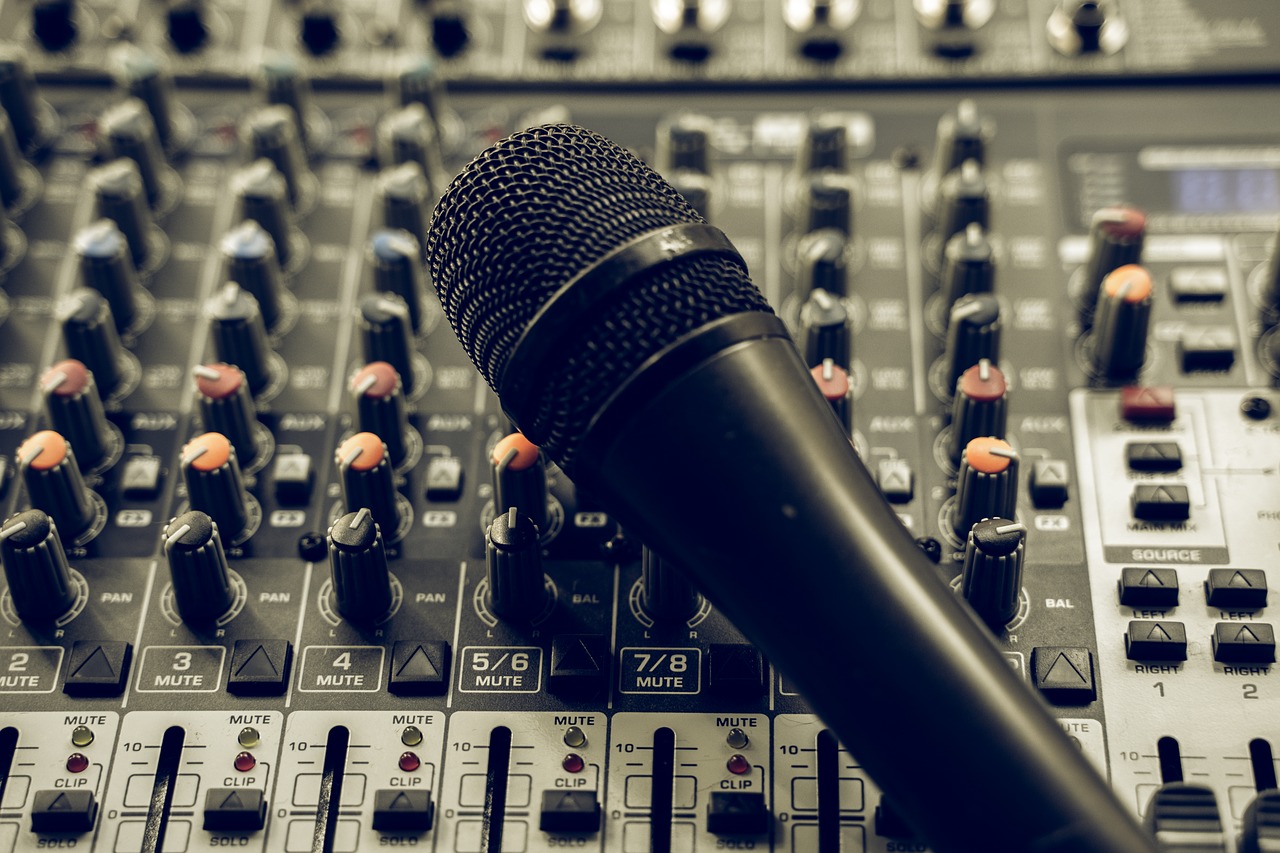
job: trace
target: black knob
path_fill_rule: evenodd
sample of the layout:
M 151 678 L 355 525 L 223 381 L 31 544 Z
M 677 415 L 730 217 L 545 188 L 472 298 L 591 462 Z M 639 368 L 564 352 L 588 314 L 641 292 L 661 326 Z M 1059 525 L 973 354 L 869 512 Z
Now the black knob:
M 46 513 L 37 508 L 15 514 L 0 527 L 0 561 L 3 565 L 15 611 L 24 622 L 46 622 L 54 620 L 68 611 L 75 603 L 78 594 L 55 523 Z
M 172 77 L 159 58 L 132 44 L 122 43 L 113 50 L 114 75 L 118 86 L 130 96 L 142 101 L 150 115 L 161 146 L 165 150 L 171 151 L 180 147 L 179 130 L 176 118 L 177 106 Z
M 264 449 L 258 441 L 259 424 L 256 415 L 256 409 L 244 373 L 234 365 L 222 363 L 198 365 L 193 371 L 198 406 L 205 431 L 218 433 L 226 437 L 235 450 L 238 460 L 243 460 L 245 465 L 251 465 Z
M 415 102 L 395 110 L 384 116 L 378 126 L 378 155 L 380 164 L 385 168 L 408 162 L 416 162 L 422 169 L 424 174 L 433 179 L 444 174 L 443 161 L 435 123 L 423 105 Z
M 942 289 L 947 295 L 947 305 L 952 306 L 965 295 L 977 293 L 989 293 L 994 290 L 996 269 L 993 249 L 984 229 L 980 224 L 972 223 L 961 232 L 953 235 L 947 242 L 944 251 L 944 263 L 941 284 Z
M 83 470 L 93 470 L 106 461 L 114 443 L 114 439 L 93 374 L 81 361 L 67 359 L 52 366 L 41 379 L 40 386 L 44 404 L 54 429 L 66 438 L 76 450 L 76 457 Z
M 1123 266 L 1109 273 L 1103 281 L 1095 313 L 1091 340 L 1092 354 L 1091 362 L 1097 376 L 1108 380 L 1119 381 L 1132 380 L 1141 369 L 1145 360 L 1154 289 L 1150 274 L 1141 266 L 1135 264 Z
M 656 161 L 663 172 L 668 175 L 683 171 L 710 174 L 709 150 L 712 122 L 707 116 L 695 114 L 682 114 L 661 124 L 658 133 L 658 148 Z
M 273 54 L 263 61 L 257 82 L 268 104 L 286 106 L 295 113 L 297 134 L 304 147 L 310 148 L 309 125 L 315 110 L 312 104 L 312 92 L 308 76 L 295 58 L 286 54 Z
M 199 50 L 207 44 L 210 34 L 204 0 L 169 0 L 166 18 L 167 36 L 174 49 L 180 53 L 191 53 Z
M 847 236 L 852 234 L 852 191 L 847 177 L 830 171 L 811 174 L 803 185 L 801 202 L 802 206 L 800 221 L 803 232 L 807 233 L 823 229 L 834 229 Z
M 360 328 L 365 362 L 385 361 L 393 366 L 399 375 L 406 395 L 412 395 L 415 387 L 412 359 L 410 312 L 403 299 L 393 294 L 379 294 L 366 297 L 360 303 Z
M 0 105 L 10 120 L 20 151 L 31 152 L 43 146 L 52 136 L 53 122 L 51 109 L 39 98 L 35 80 L 30 70 L 24 52 L 14 44 L 0 44 Z
M 91 243 L 101 243 L 105 240 L 111 240 L 110 246 L 114 248 L 116 238 L 108 238 L 107 233 L 111 230 L 118 229 L 120 243 L 127 248 L 131 268 L 145 268 L 152 255 L 152 235 L 155 231 L 154 221 L 146 199 L 143 182 L 135 161 L 121 157 L 89 172 L 88 181 L 95 198 L 96 213 L 112 224 L 110 230 L 99 226 L 90 226 Z M 104 245 L 98 253 L 103 255 Z M 113 311 L 118 308 L 113 301 Z
M 975 51 L 976 45 L 974 34 L 993 17 L 995 9 L 995 0 L 915 0 L 914 5 L 917 19 L 924 33 L 924 40 L 930 50 L 940 56 L 954 58 L 969 56 Z
M 939 188 L 939 232 L 945 242 L 953 235 L 962 232 L 971 224 L 977 224 L 984 230 L 989 229 L 990 201 L 988 188 L 980 163 L 971 159 L 963 162 L 960 167 L 944 176 Z
M 256 299 L 266 328 L 269 332 L 276 328 L 282 315 L 285 292 L 274 241 L 269 233 L 255 220 L 246 220 L 227 233 L 220 242 L 220 249 L 226 265 L 226 280 L 234 282 Z
M 429 21 L 432 45 L 440 56 L 451 59 L 463 52 L 471 41 L 466 15 L 466 5 L 458 3 L 445 3 L 435 0 Z
M 292 107 L 284 105 L 269 105 L 255 110 L 246 118 L 242 131 L 246 147 L 252 160 L 267 159 L 274 165 L 284 179 L 289 201 L 296 208 L 304 190 L 304 185 L 312 180 L 303 146 L 298 129 L 298 117 Z
M 405 400 L 399 376 L 391 365 L 385 362 L 374 362 L 363 367 L 353 376 L 350 384 L 351 392 L 356 400 L 358 425 L 360 430 L 378 436 L 386 446 L 392 465 L 398 468 L 405 459 L 408 451 L 407 436 L 409 429 Z
M 973 525 L 968 534 L 965 546 L 961 588 L 962 595 L 977 614 L 994 631 L 999 632 L 1018 614 L 1025 546 L 1026 526 L 1004 518 L 988 518 Z
M 799 267 L 797 279 L 797 294 L 804 299 L 812 292 L 820 289 L 837 298 L 846 296 L 848 287 L 847 255 L 848 239 L 844 233 L 836 229 L 823 229 L 806 234 L 800 239 L 797 249 Z
M 131 328 L 138 319 L 139 299 L 144 297 L 129 251 L 130 247 L 125 235 L 111 219 L 103 218 L 78 231 L 73 240 L 74 249 L 78 257 L 82 283 L 102 295 L 109 303 L 118 331 L 123 332 Z M 125 165 L 130 161 L 116 161 Z
M 425 245 L 426 226 L 430 219 L 431 187 L 421 167 L 417 162 L 408 162 L 384 170 L 377 176 L 376 191 L 379 198 L 385 228 L 405 231 L 412 235 L 421 247 Z
M 207 513 L 192 509 L 172 519 L 162 532 L 163 550 L 169 566 L 174 599 L 178 611 L 184 621 L 194 625 L 207 625 L 227 613 L 234 603 L 235 594 L 217 524 Z
M 268 385 L 271 379 L 270 362 L 270 348 L 263 319 L 255 298 L 233 283 L 227 283 L 208 304 L 213 349 L 218 361 L 238 367 L 245 375 L 251 392 L 256 395 Z
M 148 205 L 154 208 L 165 195 L 166 185 L 173 179 L 153 119 L 146 106 L 140 99 L 130 97 L 107 109 L 99 119 L 98 130 L 103 150 L 108 158 L 126 158 L 136 164 Z
M 306 49 L 314 56 L 324 56 L 338 47 L 341 37 L 334 5 L 326 0 L 316 0 L 306 6 L 301 14 L 299 37 Z
M 1122 266 L 1141 263 L 1146 227 L 1146 218 L 1144 212 L 1129 206 L 1116 206 L 1100 209 L 1092 218 L 1089 237 L 1089 252 L 1080 283 L 1079 297 L 1081 320 L 1087 325 L 1091 322 L 1102 282 L 1109 273 Z
M 661 557 L 645 545 L 642 552 L 641 576 L 644 610 L 656 620 L 662 622 L 684 622 L 693 617 L 702 608 L 702 596 L 698 590 L 672 562 Z
M 945 358 L 946 371 L 943 390 L 948 394 L 952 393 L 961 374 L 967 369 L 985 359 L 998 364 L 1000 355 L 1001 326 L 999 304 L 995 296 L 989 293 L 978 293 L 963 296 L 954 303 L 949 314 Z
M 226 436 L 215 432 L 206 432 L 189 441 L 181 451 L 180 464 L 182 476 L 187 490 L 190 509 L 207 513 L 227 540 L 235 544 L 249 528 L 251 518 L 249 497 L 246 491 L 240 465 L 234 448 Z
M 496 443 L 490 455 L 493 492 L 493 504 L 497 513 L 515 507 L 521 517 L 532 520 L 540 534 L 547 532 L 547 485 L 545 463 L 539 448 L 531 443 L 523 434 L 515 432 Z
M 389 83 L 390 88 L 394 91 L 397 103 L 403 106 L 420 102 L 426 109 L 433 122 L 436 124 L 438 136 L 442 116 L 446 108 L 445 97 L 446 93 L 443 79 L 435 62 L 427 56 L 410 54 L 403 58 L 396 68 Z
M 986 148 L 991 136 L 990 123 L 980 114 L 974 101 L 966 99 L 960 102 L 954 112 L 944 115 L 939 121 L 932 167 L 934 178 L 939 186 L 945 176 L 962 165 L 966 160 L 975 160 L 980 166 L 985 163 Z
M 58 433 L 51 430 L 44 430 L 34 434 L 21 444 L 16 453 L 22 476 L 32 507 L 43 511 L 52 518 L 65 541 L 74 542 L 90 529 L 97 517 L 97 508 L 83 477 L 70 444 Z
M 1280 789 L 1261 790 L 1246 809 L 1241 822 L 1241 840 L 1238 853 L 1274 853 L 1280 849 Z
M 374 233 L 370 241 L 369 253 L 374 274 L 374 288 L 380 293 L 393 294 L 403 300 L 408 310 L 411 328 L 416 335 L 422 330 L 423 304 L 426 297 L 426 288 L 421 263 L 421 248 L 414 236 L 406 230 L 381 230 Z
M 1018 455 L 1006 441 L 992 437 L 980 437 L 970 441 L 962 454 L 953 519 L 954 530 L 963 540 L 973 525 L 984 519 L 993 518 L 1015 518 L 1017 490 Z
M 1067 56 L 1098 53 L 1111 54 L 1120 50 L 1128 40 L 1128 25 L 1120 15 L 1113 0 L 1062 0 L 1049 16 L 1046 26 L 1049 40 L 1055 49 Z
M 810 369 L 810 373 L 823 396 L 827 400 L 846 435 L 851 435 L 852 427 L 852 386 L 847 370 L 830 358 L 826 358 L 819 364 Z
M 263 158 L 238 170 L 232 177 L 232 187 L 237 197 L 242 219 L 257 221 L 272 238 L 277 256 L 282 267 L 287 268 L 293 257 L 293 214 L 285 178 L 270 160 Z
M 949 446 L 952 463 L 958 464 L 964 450 L 972 439 L 983 437 L 1005 438 L 1007 428 L 1007 384 L 1003 373 L 990 360 L 982 359 L 975 365 L 965 370 L 956 385 L 952 411 L 952 420 Z
M 400 501 L 395 488 L 394 473 L 386 446 L 380 437 L 369 432 L 360 432 L 341 442 L 334 457 L 340 474 L 343 505 L 347 512 L 368 508 L 386 540 L 395 543 L 401 536 Z
M 822 289 L 814 289 L 799 311 L 799 319 L 801 330 L 801 348 L 807 365 L 811 367 L 820 364 L 826 359 L 833 359 L 836 364 L 848 364 L 850 357 L 850 340 L 847 311 L 839 298 Z
M 530 619 L 542 611 L 546 601 L 546 593 L 539 541 L 539 530 L 531 519 L 520 514 L 514 506 L 505 511 L 498 512 L 486 530 L 486 557 L 491 607 L 496 614 L 504 619 L 521 621 Z
M 670 175 L 667 180 L 695 211 L 705 219 L 711 220 L 711 202 L 713 179 L 708 175 L 699 172 L 689 171 L 682 171 Z
M 391 578 L 382 534 L 369 509 L 363 507 L 340 517 L 328 530 L 328 550 L 335 603 L 338 611 L 345 619 L 357 623 L 371 624 L 382 620 L 389 614 L 393 600 Z
M 71 293 L 63 305 L 62 330 L 65 345 L 69 356 L 83 363 L 93 374 L 103 397 L 110 397 L 115 394 L 132 368 L 131 359 L 122 345 L 108 302 L 99 292 L 80 287 Z
M 810 121 L 797 156 L 796 167 L 798 173 L 820 172 L 826 170 L 841 172 L 848 170 L 849 159 L 848 118 L 837 114 L 819 114 Z
M 0 206 L 11 208 L 32 191 L 31 167 L 25 162 L 20 151 L 12 124 L 6 113 L 0 108 Z
M 77 4 L 72 0 L 37 0 L 32 7 L 32 33 L 43 48 L 50 52 L 59 52 L 71 46 L 77 40 L 79 33 L 76 10 Z

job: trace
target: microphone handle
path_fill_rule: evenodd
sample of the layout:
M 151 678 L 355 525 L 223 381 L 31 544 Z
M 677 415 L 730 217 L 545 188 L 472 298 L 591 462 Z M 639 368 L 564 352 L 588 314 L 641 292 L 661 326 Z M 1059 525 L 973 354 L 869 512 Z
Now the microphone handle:
M 578 485 L 601 500 L 624 526 L 689 573 L 718 608 L 785 673 L 892 800 L 939 852 L 1010 850 L 1064 853 L 1140 853 L 1157 849 L 1051 717 L 1039 697 L 1007 664 L 986 630 L 949 589 L 885 501 L 816 387 L 780 321 L 765 313 L 737 314 L 704 326 L 659 353 L 617 392 L 593 423 L 573 466 Z M 675 472 L 700 472 L 696 478 L 676 479 Z

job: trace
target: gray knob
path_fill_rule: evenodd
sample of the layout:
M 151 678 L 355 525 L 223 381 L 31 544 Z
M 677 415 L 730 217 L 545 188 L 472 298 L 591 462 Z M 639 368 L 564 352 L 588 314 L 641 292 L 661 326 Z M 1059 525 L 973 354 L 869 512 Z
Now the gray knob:
M 404 230 L 412 235 L 421 247 L 425 245 L 426 227 L 430 219 L 431 186 L 419 163 L 407 162 L 397 166 L 385 169 L 378 175 L 376 186 L 385 228 Z
M 816 289 L 810 293 L 799 314 L 801 333 L 802 350 L 806 364 L 810 367 L 821 364 L 824 360 L 831 359 L 837 365 L 849 364 L 851 352 L 848 324 L 848 314 L 841 300 L 821 289 Z
M 953 235 L 947 242 L 944 251 L 944 262 L 941 283 L 942 290 L 947 294 L 947 305 L 952 306 L 965 295 L 979 293 L 991 293 L 994 289 L 996 271 L 994 253 L 983 226 L 977 223 L 971 223 L 962 231 Z
M 255 298 L 233 283 L 228 283 L 209 301 L 208 308 L 213 348 L 217 360 L 240 368 L 247 379 L 250 391 L 256 395 L 266 387 L 270 380 L 270 348 L 264 322 Z
M 298 117 L 292 107 L 281 105 L 271 105 L 257 109 L 251 113 L 245 121 L 242 131 L 246 146 L 252 159 L 265 159 L 271 162 L 284 178 L 290 204 L 296 208 L 302 192 L 303 183 L 311 177 L 298 128 Z
M 48 110 L 39 97 L 35 80 L 30 70 L 25 53 L 14 43 L 0 44 L 0 105 L 12 124 L 15 137 L 20 149 L 25 152 L 31 152 L 43 146 L 52 136 Z
M 79 230 L 73 238 L 74 249 L 78 257 L 82 283 L 102 295 L 108 302 L 118 331 L 124 332 L 132 327 L 138 318 L 140 297 L 143 292 L 130 253 L 130 245 L 125 235 L 111 219 L 103 218 Z M 116 161 L 124 165 L 130 161 Z
M 139 100 L 144 104 L 151 117 L 162 149 L 171 151 L 179 147 L 178 130 L 175 118 L 176 106 L 173 78 L 157 57 L 131 43 L 121 43 L 113 52 L 113 71 L 118 86 L 130 96 Z
M 956 383 L 963 372 L 983 359 L 998 363 L 1000 354 L 1001 326 L 999 304 L 995 296 L 989 293 L 978 293 L 962 297 L 955 302 L 950 310 L 945 352 L 946 374 L 944 381 L 944 389 L 948 394 L 955 390 Z
M 240 169 L 232 176 L 232 187 L 238 199 L 241 218 L 256 221 L 272 238 L 280 265 L 287 268 L 292 256 L 293 214 L 286 180 L 271 160 L 263 158 Z
M 0 206 L 11 207 L 21 199 L 28 191 L 28 179 L 26 175 L 29 171 L 29 167 L 24 161 L 18 145 L 11 120 L 4 111 L 0 108 Z
M 684 171 L 710 174 L 709 149 L 712 124 L 708 117 L 696 114 L 682 114 L 662 124 L 659 129 L 658 138 L 657 162 L 664 173 L 669 175 Z
M 294 58 L 284 54 L 275 54 L 266 59 L 261 66 L 257 82 L 268 104 L 289 107 L 295 115 L 297 134 L 304 147 L 309 147 L 308 120 L 313 111 L 311 86 L 307 75 Z
M 945 115 L 939 120 L 932 166 L 933 175 L 939 186 L 944 177 L 968 160 L 975 160 L 981 167 L 985 162 L 986 148 L 991 136 L 990 124 L 979 112 L 974 101 L 966 99 L 960 102 L 955 111 Z
M 702 606 L 702 597 L 698 590 L 674 564 L 658 555 L 645 545 L 642 552 L 642 585 L 644 610 L 657 620 L 664 622 L 683 622 L 693 617 Z
M 152 117 L 145 103 L 139 99 L 131 97 L 107 109 L 99 119 L 99 136 L 107 158 L 126 158 L 136 163 L 148 204 L 154 208 L 163 195 L 165 177 L 168 171 L 163 148 Z
M 33 509 L 13 515 L 0 528 L 0 554 L 14 607 L 21 620 L 35 623 L 52 621 L 68 611 L 76 601 L 77 592 L 55 523 L 44 511 Z
M 490 604 L 495 613 L 502 618 L 515 621 L 525 621 L 535 616 L 544 608 L 546 596 L 537 528 L 531 519 L 521 514 L 513 507 L 506 511 L 497 513 L 486 532 L 486 557 L 490 594 Z
M 80 287 L 69 295 L 62 308 L 62 335 L 69 356 L 83 363 L 93 374 L 103 397 L 110 397 L 116 392 L 129 369 L 129 358 L 122 344 L 107 300 L 95 290 Z
M 812 232 L 800 238 L 797 251 L 799 265 L 797 293 L 802 299 L 819 288 L 837 298 L 847 295 L 848 283 L 847 258 L 848 238 L 842 231 L 828 228 Z
M 804 185 L 802 197 L 801 226 L 805 233 L 826 229 L 834 229 L 847 236 L 852 234 L 852 195 L 848 179 L 829 170 L 812 174 Z
M 414 236 L 406 230 L 381 230 L 374 233 L 369 243 L 369 253 L 374 274 L 374 287 L 380 293 L 394 294 L 403 300 L 408 310 L 411 328 L 415 334 L 421 331 L 423 318 L 422 305 L 427 293 L 421 262 L 421 248 Z
M 990 225 L 990 199 L 987 184 L 978 161 L 971 159 L 963 162 L 960 167 L 944 176 L 939 188 L 939 231 L 944 241 L 966 229 L 970 224 L 976 224 L 986 231 Z
M 340 517 L 328 530 L 328 549 L 335 603 L 338 611 L 344 618 L 352 622 L 372 624 L 388 616 L 393 600 L 391 581 L 382 533 L 368 508 L 361 508 Z
M 409 310 L 403 299 L 393 294 L 379 294 L 366 297 L 360 302 L 360 317 L 359 324 L 365 362 L 383 361 L 390 364 L 399 375 L 406 395 L 412 395 L 414 388 L 414 377 L 412 365 L 412 336 Z
M 145 267 L 150 255 L 150 238 L 155 227 L 154 220 L 146 199 L 143 182 L 135 161 L 122 157 L 89 172 L 88 182 L 94 195 L 97 214 L 112 223 L 122 236 L 121 240 L 126 246 L 133 267 Z M 103 240 L 103 228 L 98 228 L 97 241 Z
M 192 510 L 173 518 L 162 532 L 163 550 L 168 562 L 175 603 L 183 620 L 194 625 L 209 624 L 228 612 L 234 602 L 234 591 L 230 578 L 227 560 L 216 523 L 204 512 Z
M 415 102 L 399 108 L 384 116 L 378 127 L 378 154 L 380 165 L 387 167 L 415 161 L 422 169 L 424 174 L 432 178 L 445 173 L 436 126 L 424 105 Z
M 246 220 L 223 236 L 219 247 L 226 265 L 226 279 L 236 283 L 256 299 L 266 328 L 270 331 L 275 329 L 281 317 L 285 292 L 274 242 L 271 236 L 256 220 Z

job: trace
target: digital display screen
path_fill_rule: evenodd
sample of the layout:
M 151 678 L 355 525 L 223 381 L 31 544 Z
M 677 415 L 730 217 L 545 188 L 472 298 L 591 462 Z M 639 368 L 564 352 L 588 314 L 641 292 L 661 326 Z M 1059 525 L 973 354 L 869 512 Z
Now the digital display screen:
M 1170 172 L 1172 208 L 1181 213 L 1264 213 L 1280 211 L 1280 172 L 1272 168 L 1209 169 L 1183 169 Z

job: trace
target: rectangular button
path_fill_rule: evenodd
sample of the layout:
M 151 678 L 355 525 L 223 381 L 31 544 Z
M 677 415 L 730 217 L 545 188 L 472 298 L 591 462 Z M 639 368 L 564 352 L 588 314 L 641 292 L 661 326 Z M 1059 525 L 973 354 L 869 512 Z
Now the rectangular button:
M 1122 570 L 1119 586 L 1121 604 L 1131 607 L 1143 607 L 1164 608 L 1177 606 L 1179 599 L 1179 591 L 1177 571 L 1171 568 L 1127 567 Z
M 1276 644 L 1273 627 L 1269 624 L 1256 622 L 1228 622 L 1215 625 L 1213 644 L 1215 661 L 1222 663 L 1246 663 L 1267 664 L 1275 662 Z
M 1176 403 L 1173 388 L 1168 386 L 1129 386 L 1122 389 L 1120 400 L 1121 416 L 1126 420 L 1145 423 L 1156 422 L 1169 422 L 1174 420 L 1176 415 Z
M 158 456 L 140 455 L 128 457 L 125 461 L 121 476 L 121 489 L 125 498 L 131 500 L 152 500 L 158 496 L 161 474 L 161 461 Z
M 1166 472 L 1179 470 L 1183 464 L 1181 449 L 1177 442 L 1169 441 L 1144 442 L 1128 442 L 1125 449 L 1127 465 L 1131 470 L 1149 472 Z
M 1255 609 L 1265 607 L 1267 600 L 1268 586 L 1265 574 L 1261 569 L 1235 569 L 1219 568 L 1210 570 L 1205 586 L 1208 604 L 1213 607 L 1228 608 Z
M 1135 621 L 1129 622 L 1125 638 L 1127 655 L 1129 659 L 1137 661 L 1183 661 L 1187 659 L 1187 641 L 1184 623 L 1168 621 Z
M 1228 287 L 1228 278 L 1226 269 L 1218 267 L 1179 267 L 1171 271 L 1169 279 L 1169 289 L 1175 301 L 1180 302 L 1209 301 L 1220 301 L 1225 298 Z
M 427 499 L 433 501 L 443 501 L 448 502 L 457 501 L 461 496 L 463 473 L 461 459 L 457 457 L 435 456 L 428 461 L 424 478 Z
M 1141 485 L 1135 487 L 1131 497 L 1132 516 L 1137 519 L 1151 521 L 1186 521 L 1190 515 L 1190 501 L 1189 492 L 1186 486 L 1173 484 Z
M 1238 343 L 1234 330 L 1226 326 L 1214 326 L 1184 329 L 1178 340 L 1177 349 L 1182 372 L 1207 371 L 1223 371 L 1231 368 L 1235 360 Z

